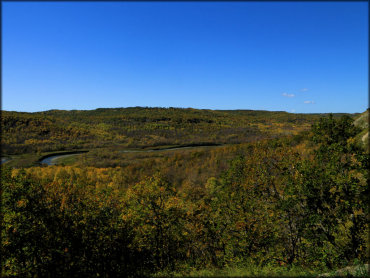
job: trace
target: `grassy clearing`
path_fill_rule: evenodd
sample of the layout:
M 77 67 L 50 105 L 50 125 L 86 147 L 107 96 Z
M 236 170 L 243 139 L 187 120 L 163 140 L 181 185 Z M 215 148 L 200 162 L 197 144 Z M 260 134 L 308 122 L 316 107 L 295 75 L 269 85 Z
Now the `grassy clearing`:
M 345 267 L 345 268 L 321 274 L 319 277 L 368 277 L 370 276 L 369 269 L 369 264 L 360 264 L 358 265 Z
M 253 265 L 242 267 L 228 267 L 221 269 L 212 268 L 208 269 L 202 269 L 198 270 L 194 269 L 190 269 L 182 272 L 162 272 L 158 273 L 153 277 L 167 277 L 171 276 L 176 277 L 369 277 L 369 264 L 361 264 L 354 266 L 349 266 L 342 269 L 330 271 L 324 271 L 308 269 L 296 266 L 287 267 L 285 266 L 267 266 L 261 267 Z
M 5 165 L 15 168 L 25 168 L 35 166 L 40 166 L 39 161 L 43 158 L 56 154 L 61 154 L 71 152 L 71 150 L 64 150 L 66 151 L 52 152 L 30 153 L 18 155 L 15 155 L 5 156 L 11 159 L 5 163 L 7 164 Z M 65 161 L 61 159 L 58 163 L 63 163 L 67 165 L 73 164 L 76 160 L 71 159 L 67 159 L 70 157 L 65 157 Z
M 8 166 L 17 168 L 26 167 L 36 166 L 40 157 L 40 154 L 34 153 L 30 153 L 32 154 L 26 154 L 10 156 L 11 160 L 7 161 L 6 164 Z
M 70 154 L 72 155 L 67 155 L 63 157 L 61 157 L 56 160 L 56 164 L 61 165 L 71 165 L 75 164 L 78 159 L 78 155 L 81 155 L 79 154 Z
M 306 269 L 299 267 L 293 266 L 289 268 L 282 266 L 267 266 L 261 267 L 253 265 L 242 267 L 228 267 L 221 269 L 212 268 L 208 269 L 199 269 L 201 270 L 191 269 L 180 272 L 160 272 L 153 276 L 155 277 L 217 277 L 317 277 L 320 272 Z

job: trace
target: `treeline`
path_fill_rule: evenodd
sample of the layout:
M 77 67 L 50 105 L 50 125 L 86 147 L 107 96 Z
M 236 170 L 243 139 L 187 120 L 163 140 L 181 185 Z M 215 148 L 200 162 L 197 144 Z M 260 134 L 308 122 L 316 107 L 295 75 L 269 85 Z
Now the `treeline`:
M 3 217 L 2 242 L 3 274 L 10 276 L 36 276 L 71 277 L 84 276 L 125 277 L 175 272 L 185 274 L 191 268 L 221 268 L 234 265 L 297 265 L 313 269 L 330 269 L 355 262 L 365 262 L 369 259 L 367 245 L 369 229 L 367 219 L 369 195 L 368 177 L 369 157 L 353 138 L 360 132 L 348 116 L 337 120 L 329 117 L 316 123 L 311 132 L 302 137 L 280 138 L 238 146 L 243 154 L 233 158 L 225 170 L 197 186 L 182 184 L 176 187 L 163 169 L 128 187 L 122 177 L 123 168 L 63 167 L 38 167 L 21 170 L 4 168 L 2 172 L 3 196 Z
M 2 111 L 1 119 L 2 135 L 2 150 L 5 155 L 82 149 L 112 146 L 131 147 L 145 147 L 149 146 L 210 143 L 224 144 L 249 142 L 264 138 L 289 134 L 294 134 L 302 130 L 307 130 L 314 121 L 319 118 L 320 114 L 291 114 L 284 112 L 277 112 L 242 110 L 229 111 L 217 110 L 206 110 L 171 108 L 146 108 L 137 107 L 127 108 L 65 111 L 61 110 L 52 110 L 43 112 L 31 113 Z

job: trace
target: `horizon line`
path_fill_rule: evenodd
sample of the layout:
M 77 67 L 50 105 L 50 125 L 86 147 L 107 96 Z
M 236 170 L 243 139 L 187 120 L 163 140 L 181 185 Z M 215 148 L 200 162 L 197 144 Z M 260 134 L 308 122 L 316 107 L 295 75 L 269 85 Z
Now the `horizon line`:
M 365 111 L 359 112 L 300 112 L 302 113 L 296 112 L 290 112 L 282 110 L 275 110 L 253 109 L 240 109 L 242 108 L 234 109 L 220 109 L 200 108 L 188 107 L 184 107 L 162 106 L 164 107 L 156 106 L 128 106 L 126 107 L 100 107 L 89 109 L 53 109 L 34 111 L 26 111 L 10 110 L 6 110 L 2 108 L 0 110 L 2 112 L 6 112 L 29 113 L 40 113 L 54 111 L 92 111 L 102 109 L 128 109 L 133 108 L 156 109 L 192 109 L 196 110 L 227 111 L 251 111 L 272 112 L 276 112 L 294 114 L 360 114 L 370 109 L 368 107 Z

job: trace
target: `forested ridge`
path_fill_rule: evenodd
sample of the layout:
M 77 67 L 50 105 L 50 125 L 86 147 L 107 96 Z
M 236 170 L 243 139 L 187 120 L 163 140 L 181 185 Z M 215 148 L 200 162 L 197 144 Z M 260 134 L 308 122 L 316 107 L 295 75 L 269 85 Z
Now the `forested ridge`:
M 91 148 L 90 152 L 82 155 L 67 165 L 27 167 L 2 166 L 2 274 L 6 276 L 50 277 L 120 277 L 182 275 L 196 275 L 205 269 L 216 275 L 229 268 L 244 270 L 243 275 L 310 275 L 368 261 L 368 214 L 369 192 L 368 179 L 369 157 L 366 147 L 361 140 L 365 126 L 354 123 L 354 115 L 306 115 L 261 111 L 221 111 L 186 109 L 129 108 L 125 109 L 99 109 L 91 111 L 50 111 L 34 113 L 3 112 L 2 118 L 6 155 L 21 152 L 38 152 L 65 149 Z M 117 146 L 127 147 L 130 143 L 138 147 L 211 142 L 225 145 L 163 152 L 137 153 L 121 153 Z M 51 136 L 51 142 L 32 143 L 26 140 L 46 140 L 43 132 Z M 82 140 L 81 145 L 73 145 L 74 140 Z M 99 134 L 105 128 L 107 133 Z
M 33 113 L 2 111 L 1 119 L 2 135 L 2 152 L 6 155 L 65 150 L 103 147 L 115 145 L 126 147 L 141 147 L 180 144 L 216 143 L 220 144 L 239 143 L 275 136 L 295 133 L 301 130 L 307 130 L 313 122 L 319 118 L 320 114 L 292 114 L 284 112 L 255 111 L 251 110 L 207 110 L 172 108 L 156 108 L 135 107 L 127 108 L 85 110 L 73 110 L 69 111 L 55 110 Z

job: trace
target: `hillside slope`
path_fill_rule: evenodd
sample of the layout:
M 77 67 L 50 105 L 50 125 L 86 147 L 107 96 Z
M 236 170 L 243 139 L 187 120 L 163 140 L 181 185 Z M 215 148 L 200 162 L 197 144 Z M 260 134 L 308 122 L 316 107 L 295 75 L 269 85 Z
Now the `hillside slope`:
M 54 110 L 32 113 L 2 111 L 1 123 L 2 127 L 2 149 L 4 155 L 67 150 L 75 150 L 85 148 L 94 148 L 111 146 L 136 147 L 210 143 L 215 144 L 233 144 L 253 141 L 261 139 L 296 133 L 309 129 L 313 122 L 326 114 L 293 114 L 285 112 L 256 111 L 252 110 L 200 110 L 196 109 L 132 107 L 134 108 L 119 108 L 88 110 Z M 342 114 L 334 114 L 335 118 Z
M 357 116 L 354 122 L 354 125 L 359 127 L 363 129 L 363 131 L 356 137 L 356 141 L 357 140 L 363 144 L 368 151 L 369 149 L 369 109 L 366 110 L 366 111 Z

